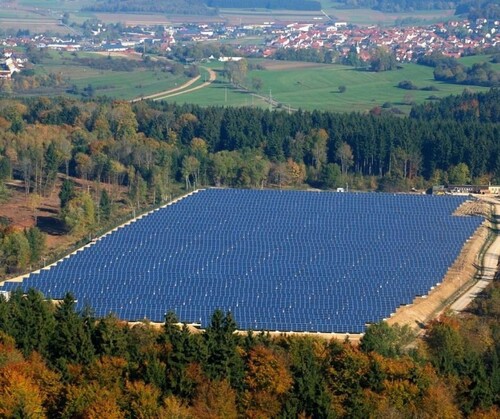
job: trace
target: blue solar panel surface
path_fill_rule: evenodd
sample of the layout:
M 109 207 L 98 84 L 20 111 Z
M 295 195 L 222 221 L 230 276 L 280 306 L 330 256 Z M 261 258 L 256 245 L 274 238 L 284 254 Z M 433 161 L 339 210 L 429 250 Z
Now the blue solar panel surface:
M 365 325 L 386 318 L 401 305 L 411 303 L 416 296 L 425 294 L 441 280 L 467 240 L 483 221 L 480 217 L 458 217 L 451 214 L 466 198 L 457 196 L 443 197 L 393 194 L 254 190 L 210 189 L 200 191 L 144 217 L 103 237 L 93 245 L 61 261 L 55 266 L 32 274 L 22 283 L 6 283 L 0 289 L 9 290 L 20 286 L 26 290 L 32 287 L 55 299 L 62 298 L 69 290 L 76 296 L 78 309 L 88 303 L 100 317 L 113 311 L 121 319 L 163 321 L 166 311 L 173 310 L 182 322 L 207 325 L 215 308 L 232 312 L 240 329 L 265 330 L 337 332 L 355 333 L 364 331 Z

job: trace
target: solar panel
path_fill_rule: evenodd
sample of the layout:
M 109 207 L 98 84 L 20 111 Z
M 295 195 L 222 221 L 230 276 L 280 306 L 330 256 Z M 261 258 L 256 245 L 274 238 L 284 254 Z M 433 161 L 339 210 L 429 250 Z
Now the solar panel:
M 463 244 L 482 223 L 481 217 L 456 217 L 451 214 L 467 198 L 454 196 L 446 197 L 368 193 L 348 193 L 259 190 L 209 189 L 200 191 L 139 219 L 102 237 L 92 245 L 51 267 L 32 274 L 22 283 L 6 283 L 1 290 L 37 288 L 50 298 L 62 298 L 69 290 L 76 296 L 78 309 L 89 303 L 100 317 L 113 312 L 120 318 L 131 321 L 140 320 L 163 321 L 167 310 L 173 310 L 183 322 L 207 325 L 214 310 L 231 311 L 240 329 L 361 333 L 367 324 L 389 317 L 399 305 L 411 303 L 417 295 L 424 295 L 439 282 L 458 255 Z

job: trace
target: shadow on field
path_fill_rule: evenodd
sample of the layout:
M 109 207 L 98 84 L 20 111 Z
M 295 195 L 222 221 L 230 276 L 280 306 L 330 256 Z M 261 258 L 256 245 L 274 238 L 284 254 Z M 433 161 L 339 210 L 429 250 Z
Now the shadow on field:
M 55 217 L 47 216 L 37 216 L 37 227 L 43 232 L 47 234 L 55 236 L 59 236 L 65 234 L 66 232 L 64 225 L 62 221 Z

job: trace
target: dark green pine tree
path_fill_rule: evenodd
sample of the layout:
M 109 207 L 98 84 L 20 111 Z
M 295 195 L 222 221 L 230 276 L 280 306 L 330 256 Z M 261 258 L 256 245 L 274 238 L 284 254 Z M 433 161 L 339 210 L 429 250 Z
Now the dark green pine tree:
M 75 300 L 72 294 L 68 292 L 57 308 L 55 312 L 56 327 L 52 336 L 50 347 L 50 355 L 52 363 L 64 372 L 67 365 L 73 363 L 86 364 L 90 363 L 94 356 L 94 349 L 91 339 L 91 326 L 80 314 L 75 311 Z
M 166 388 L 167 392 L 189 399 L 193 396 L 193 392 L 195 388 L 195 382 L 188 377 L 186 369 L 190 362 L 193 362 L 202 350 L 197 347 L 187 326 L 179 327 L 179 322 L 177 317 L 173 312 L 169 311 L 165 317 L 165 321 L 164 332 L 162 338 L 168 346 L 165 362 L 167 366 L 166 373 Z
M 303 415 L 307 417 L 322 418 L 333 418 L 335 415 L 331 407 L 332 401 L 327 390 L 323 377 L 321 366 L 314 353 L 313 340 L 300 338 L 292 342 L 291 352 L 292 358 L 291 370 L 294 383 L 290 396 L 285 405 L 285 417 L 296 417 Z
M 222 311 L 218 309 L 213 314 L 210 325 L 207 328 L 204 335 L 207 349 L 207 359 L 204 368 L 207 375 L 210 379 L 215 380 L 228 379 L 232 387 L 238 390 L 242 389 L 244 374 L 244 366 L 242 358 L 237 353 L 237 347 L 239 339 L 235 333 L 237 326 L 230 312 L 224 315 Z
M 76 193 L 75 190 L 74 183 L 68 179 L 64 179 L 59 195 L 60 201 L 60 206 L 61 210 L 63 210 L 71 199 L 75 197 Z
M 500 345 L 497 341 L 496 347 L 492 348 L 489 355 L 488 360 L 489 367 L 490 371 L 489 372 L 491 383 L 491 387 L 494 398 L 493 402 L 500 405 L 500 355 L 499 357 L 500 349 Z
M 0 330 L 13 337 L 14 337 L 18 326 L 17 323 L 17 319 L 21 317 L 21 307 L 23 296 L 23 291 L 19 288 L 11 291 L 10 297 L 8 301 L 2 296 L 0 296 Z
M 48 355 L 50 339 L 54 332 L 55 326 L 55 322 L 53 305 L 48 301 L 44 297 L 40 292 L 33 289 L 30 289 L 25 297 L 21 301 L 20 313 L 21 317 L 17 319 L 16 323 L 17 327 L 17 332 L 14 336 L 18 346 L 26 356 L 35 350 L 44 356 Z
M 120 320 L 113 314 L 110 314 L 100 320 L 92 331 L 92 339 L 97 355 L 103 355 L 121 357 L 127 357 L 127 344 L 126 327 L 120 324 Z
M 99 204 L 99 209 L 100 221 L 103 222 L 109 221 L 111 217 L 112 211 L 112 203 L 108 193 L 104 188 L 101 193 Z
M 45 155 L 45 165 L 44 169 L 45 175 L 45 191 L 47 191 L 53 186 L 56 179 L 58 168 L 61 161 L 55 146 L 52 141 L 47 148 Z
M 40 259 L 45 248 L 45 237 L 41 231 L 37 227 L 33 227 L 25 231 L 25 235 L 28 241 L 30 249 L 30 262 L 32 263 L 36 262 Z

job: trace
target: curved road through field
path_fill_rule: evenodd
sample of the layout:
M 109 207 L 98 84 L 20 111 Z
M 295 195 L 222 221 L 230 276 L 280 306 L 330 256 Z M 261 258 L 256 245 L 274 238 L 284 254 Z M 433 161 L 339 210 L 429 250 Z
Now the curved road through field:
M 211 69 L 205 67 L 201 67 L 208 71 L 209 75 L 209 79 L 202 84 L 198 86 L 188 89 L 189 85 L 190 86 L 200 79 L 201 76 L 198 76 L 175 88 L 153 94 L 130 100 L 131 103 L 138 102 L 136 101 L 151 99 L 156 100 L 160 100 L 171 97 L 187 93 L 198 90 L 202 88 L 206 87 L 216 80 L 216 73 Z
M 191 92 L 204 88 L 208 86 L 216 80 L 216 72 L 211 69 L 205 67 L 201 67 L 208 71 L 209 75 L 209 79 L 200 85 L 189 89 L 183 90 L 187 87 L 192 83 L 188 84 L 188 86 L 183 85 L 182 89 L 173 89 L 162 94 L 156 94 L 154 100 L 160 100 Z M 193 82 L 200 78 L 199 75 Z
M 494 211 L 492 215 L 492 230 L 495 235 L 494 240 L 487 250 L 483 258 L 482 265 L 482 272 L 478 281 L 452 304 L 450 308 L 454 311 L 457 312 L 463 311 L 486 286 L 493 280 L 499 266 L 500 252 L 500 236 L 499 232 L 500 222 L 500 205 L 499 203 L 489 200 L 487 201 L 494 204 Z

